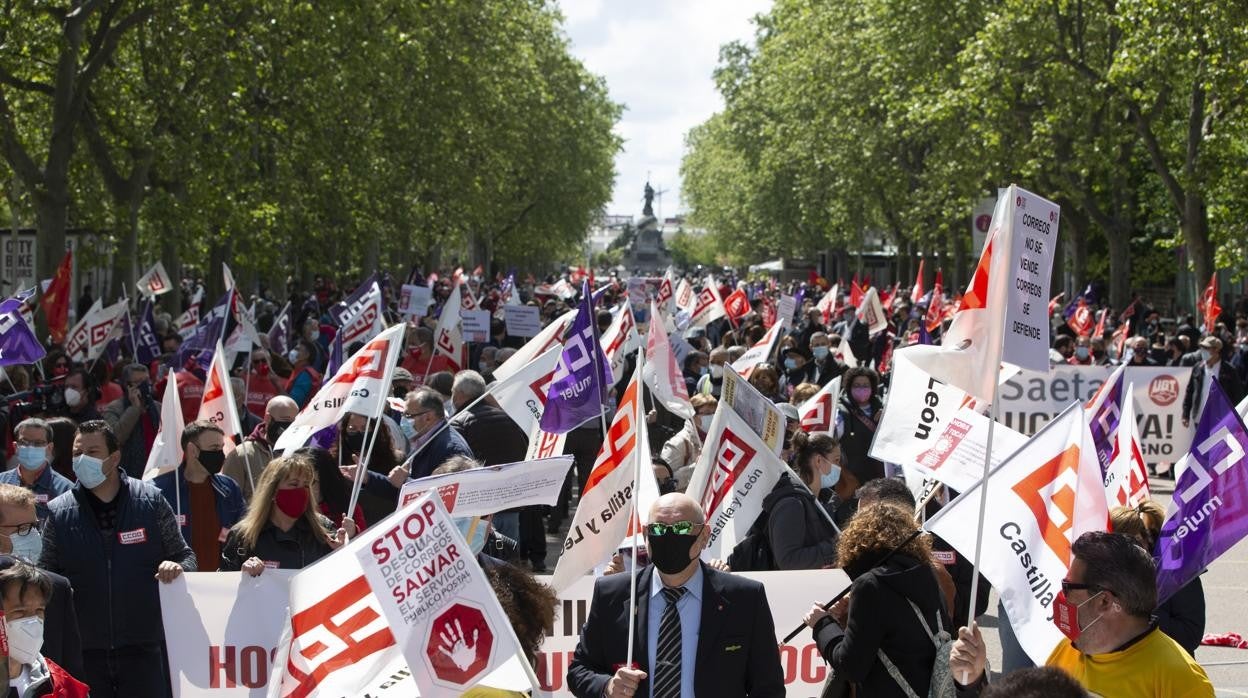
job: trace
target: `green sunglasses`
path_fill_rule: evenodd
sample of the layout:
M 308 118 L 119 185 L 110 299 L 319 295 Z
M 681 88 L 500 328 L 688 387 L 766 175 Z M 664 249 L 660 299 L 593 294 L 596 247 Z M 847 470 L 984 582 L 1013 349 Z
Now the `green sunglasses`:
M 672 533 L 679 535 L 691 535 L 703 528 L 706 524 L 695 523 L 688 521 L 680 521 L 669 524 L 661 523 L 650 523 L 645 526 L 645 531 L 648 536 L 662 536 Z

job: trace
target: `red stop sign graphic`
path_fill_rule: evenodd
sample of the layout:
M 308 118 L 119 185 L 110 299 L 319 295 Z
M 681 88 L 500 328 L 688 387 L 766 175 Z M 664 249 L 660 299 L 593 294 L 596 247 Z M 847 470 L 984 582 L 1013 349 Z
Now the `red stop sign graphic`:
M 441 682 L 461 686 L 469 685 L 488 667 L 493 645 L 494 637 L 484 613 L 478 608 L 457 602 L 435 618 L 431 625 L 426 652 L 434 676 Z

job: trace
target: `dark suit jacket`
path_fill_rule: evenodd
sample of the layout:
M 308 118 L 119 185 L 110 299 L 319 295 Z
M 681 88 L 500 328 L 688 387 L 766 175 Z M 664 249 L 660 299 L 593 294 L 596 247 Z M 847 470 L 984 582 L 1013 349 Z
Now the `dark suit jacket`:
M 1182 413 L 1183 419 L 1190 419 L 1204 399 L 1203 394 L 1207 365 L 1202 362 L 1194 366 L 1185 394 Z M 1231 406 L 1235 407 L 1244 396 L 1243 389 L 1234 369 L 1225 360 L 1219 363 L 1219 370 L 1216 378 Z
M 694 694 L 701 696 L 785 696 L 785 686 L 775 630 L 764 588 L 758 582 L 715 570 L 703 564 L 704 586 L 696 666 L 681 669 L 694 671 Z M 629 604 L 629 574 L 615 574 L 597 579 L 589 613 L 567 673 L 569 691 L 581 698 L 600 698 L 617 668 L 627 663 L 627 635 Z M 634 649 L 634 662 L 649 675 L 647 641 L 649 591 L 654 567 L 650 564 L 638 573 Z M 635 695 L 648 697 L 650 689 L 648 681 L 643 681 Z

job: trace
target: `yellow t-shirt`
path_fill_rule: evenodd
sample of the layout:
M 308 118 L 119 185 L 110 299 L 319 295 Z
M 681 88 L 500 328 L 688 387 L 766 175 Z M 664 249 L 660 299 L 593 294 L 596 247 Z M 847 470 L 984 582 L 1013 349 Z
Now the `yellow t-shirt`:
M 1214 689 L 1203 668 L 1172 639 L 1155 628 L 1144 637 L 1122 651 L 1093 655 L 1085 655 L 1075 648 L 1067 638 L 1063 638 L 1049 657 L 1046 664 L 1066 671 L 1094 695 L 1116 698 L 1214 698 Z

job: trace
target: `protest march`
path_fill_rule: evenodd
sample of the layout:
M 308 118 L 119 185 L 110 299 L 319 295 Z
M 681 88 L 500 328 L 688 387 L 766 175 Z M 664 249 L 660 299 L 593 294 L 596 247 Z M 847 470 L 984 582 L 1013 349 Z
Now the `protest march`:
M 130 297 L 91 301 L 69 322 L 69 264 L 51 279 L 0 304 L 6 470 L 0 474 L 0 579 L 10 682 L 76 696 L 394 696 L 990 695 L 1022 679 L 1060 695 L 1215 695 L 1197 649 L 1208 640 L 1201 574 L 1247 535 L 1248 300 L 1225 310 L 1212 286 L 1192 317 L 1170 330 L 1142 300 L 1115 312 L 1088 291 L 1066 305 L 1052 299 L 1049 271 L 1061 210 L 1048 199 L 1014 185 L 1002 191 L 972 280 L 959 293 L 921 271 L 911 286 L 876 287 L 868 278 L 788 280 L 669 268 L 653 278 L 574 266 L 557 275 L 412 268 L 402 279 L 380 269 L 340 294 L 327 284 L 281 298 L 246 292 L 223 265 L 224 295 L 210 303 L 199 280 L 153 266 Z M 980 620 L 995 610 L 1003 665 L 990 666 Z M 162 293 L 180 293 L 181 318 L 157 308 Z M 1154 494 L 1159 482 L 1173 482 L 1173 502 Z

